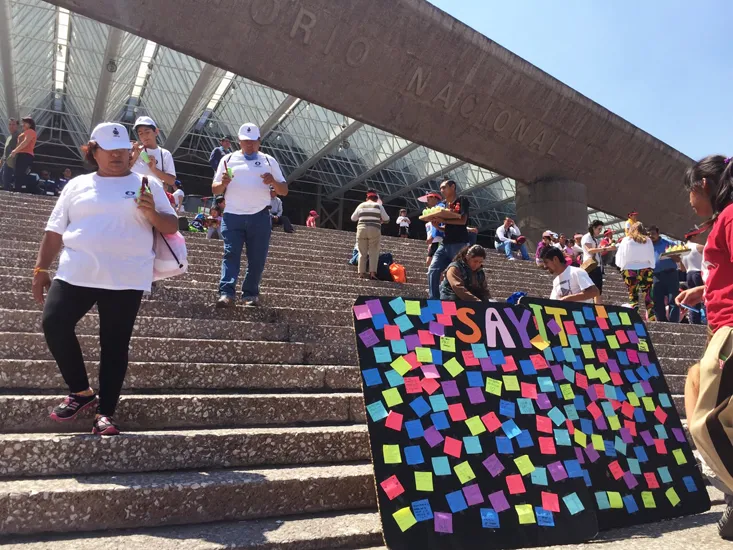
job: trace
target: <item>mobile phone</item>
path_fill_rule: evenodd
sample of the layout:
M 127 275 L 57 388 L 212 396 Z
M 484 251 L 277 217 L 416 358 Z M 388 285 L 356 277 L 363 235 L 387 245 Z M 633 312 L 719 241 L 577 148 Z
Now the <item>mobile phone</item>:
M 224 163 L 224 167 L 227 174 L 230 178 L 233 178 L 233 170 L 227 166 L 227 163 L 225 159 Z
M 145 163 L 148 163 L 150 159 L 148 153 L 147 154 L 147 149 L 146 146 L 143 150 L 142 152 L 141 150 L 140 156 Z

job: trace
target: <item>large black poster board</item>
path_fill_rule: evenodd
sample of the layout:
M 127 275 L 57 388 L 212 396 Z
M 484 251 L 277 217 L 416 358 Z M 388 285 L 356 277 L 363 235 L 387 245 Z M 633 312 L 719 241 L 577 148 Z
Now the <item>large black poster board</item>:
M 631 309 L 533 300 L 520 306 L 360 297 L 354 307 L 355 325 L 381 518 L 386 544 L 394 550 L 421 548 L 434 549 L 510 548 L 583 542 L 594 537 L 599 529 L 637 524 L 706 511 L 711 504 L 643 322 Z

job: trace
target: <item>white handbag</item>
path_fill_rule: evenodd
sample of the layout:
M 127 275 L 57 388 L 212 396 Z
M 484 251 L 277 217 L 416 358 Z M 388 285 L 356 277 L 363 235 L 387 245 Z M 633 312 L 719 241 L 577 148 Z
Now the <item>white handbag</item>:
M 153 249 L 155 255 L 153 273 L 153 280 L 156 281 L 173 277 L 186 273 L 188 267 L 187 258 L 187 252 L 185 240 L 182 234 L 179 232 L 163 236 L 159 231 L 154 230 L 154 240 Z

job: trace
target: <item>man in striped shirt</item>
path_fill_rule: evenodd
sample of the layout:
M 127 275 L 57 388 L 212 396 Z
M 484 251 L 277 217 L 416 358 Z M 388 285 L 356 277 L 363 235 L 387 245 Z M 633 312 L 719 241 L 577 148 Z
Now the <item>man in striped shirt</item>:
M 376 275 L 378 262 L 381 236 L 381 224 L 389 222 L 389 217 L 379 201 L 378 193 L 370 188 L 367 192 L 366 201 L 358 205 L 351 217 L 352 221 L 357 222 L 357 245 L 359 253 L 358 268 L 359 275 L 364 278 L 377 279 Z M 368 260 L 369 274 L 367 277 L 367 261 Z

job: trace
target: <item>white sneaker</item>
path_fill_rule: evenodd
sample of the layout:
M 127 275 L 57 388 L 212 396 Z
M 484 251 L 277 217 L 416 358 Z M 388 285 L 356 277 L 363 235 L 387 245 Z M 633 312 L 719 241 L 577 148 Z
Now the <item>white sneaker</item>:
M 516 258 L 514 257 L 510 257 L 508 258 L 507 259 L 507 260 L 512 261 L 516 261 Z

